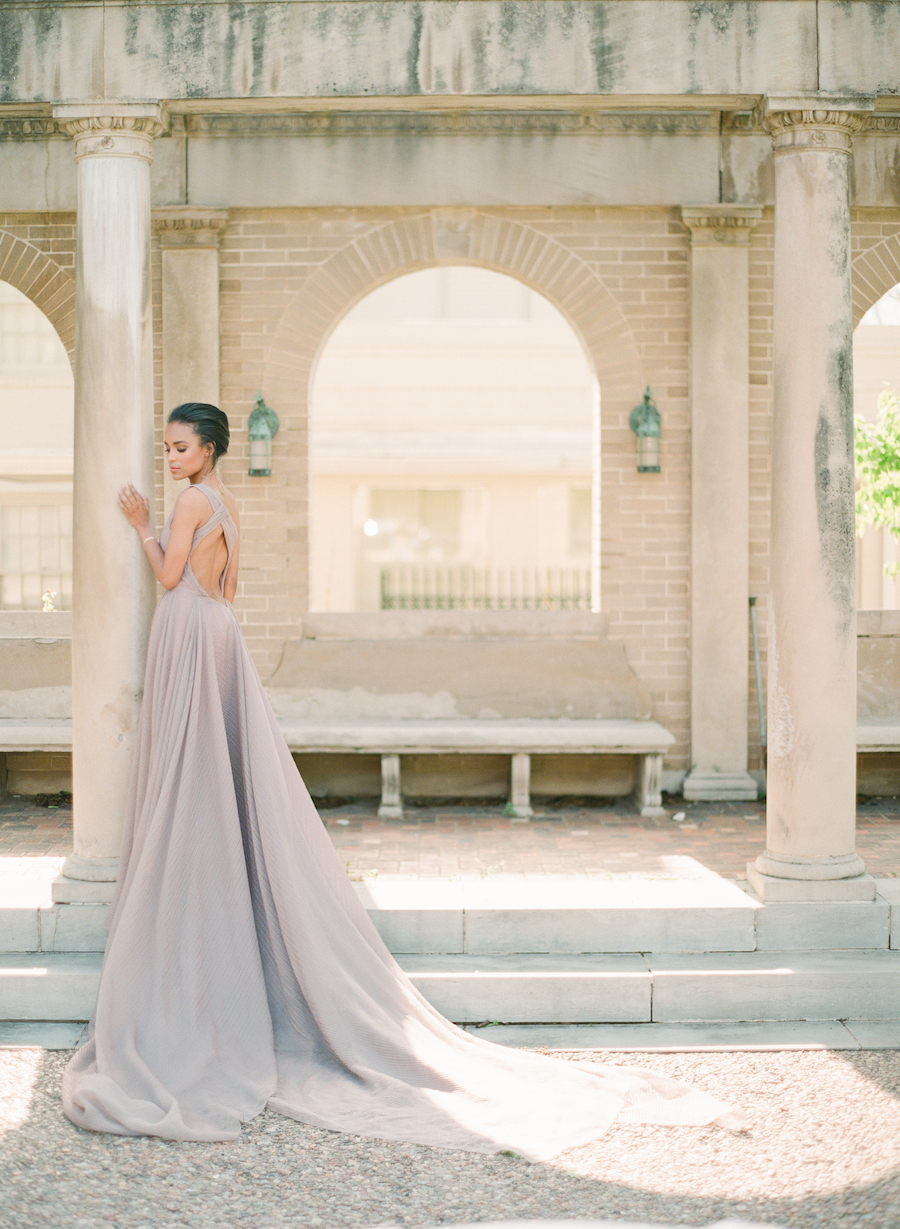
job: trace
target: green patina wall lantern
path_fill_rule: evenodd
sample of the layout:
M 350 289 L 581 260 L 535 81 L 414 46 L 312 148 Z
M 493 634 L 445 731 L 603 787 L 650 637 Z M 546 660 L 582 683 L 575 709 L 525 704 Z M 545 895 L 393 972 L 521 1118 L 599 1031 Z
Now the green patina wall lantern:
M 642 402 L 632 410 L 629 419 L 629 425 L 637 438 L 637 472 L 652 473 L 660 473 L 660 452 L 661 416 L 651 397 L 650 388 L 648 384 Z
M 271 458 L 272 440 L 277 433 L 280 425 L 279 417 L 264 401 L 260 390 L 257 394 L 254 408 L 249 417 L 248 424 L 249 452 L 249 468 L 248 472 L 250 476 L 271 476 Z

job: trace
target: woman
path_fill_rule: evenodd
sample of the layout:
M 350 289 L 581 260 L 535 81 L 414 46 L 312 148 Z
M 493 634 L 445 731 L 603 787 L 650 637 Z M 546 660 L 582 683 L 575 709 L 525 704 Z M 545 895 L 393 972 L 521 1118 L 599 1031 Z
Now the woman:
M 90 1039 L 72 1058 L 63 1080 L 63 1108 L 74 1124 L 94 1130 L 181 1140 L 227 1140 L 265 1107 L 314 1125 L 361 1135 L 483 1152 L 509 1149 L 531 1159 L 544 1159 L 602 1134 L 613 1121 L 699 1124 L 726 1120 L 728 1108 L 705 1094 L 642 1070 L 578 1065 L 490 1044 L 449 1024 L 423 999 L 393 960 L 356 896 L 291 758 L 243 641 L 231 603 L 236 591 L 239 537 L 235 499 L 222 484 L 216 464 L 228 447 L 228 419 L 214 406 L 190 402 L 171 412 L 164 446 L 173 478 L 189 478 L 157 543 L 145 498 L 126 485 L 119 501 L 165 591 L 154 617 L 115 904 Z

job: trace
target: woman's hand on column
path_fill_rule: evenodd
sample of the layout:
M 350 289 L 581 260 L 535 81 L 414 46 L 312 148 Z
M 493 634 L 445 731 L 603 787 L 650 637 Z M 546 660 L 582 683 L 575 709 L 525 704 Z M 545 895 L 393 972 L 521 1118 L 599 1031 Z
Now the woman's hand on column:
M 150 524 L 149 501 L 135 489 L 130 483 L 121 488 L 118 494 L 119 506 L 131 525 L 137 530 L 143 534 L 151 530 Z

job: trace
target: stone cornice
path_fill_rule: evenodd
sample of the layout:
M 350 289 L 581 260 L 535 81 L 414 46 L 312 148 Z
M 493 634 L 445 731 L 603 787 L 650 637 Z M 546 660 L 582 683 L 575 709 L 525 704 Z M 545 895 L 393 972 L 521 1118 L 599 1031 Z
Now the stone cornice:
M 711 205 L 707 206 L 682 206 L 681 211 L 682 222 L 691 231 L 691 242 L 694 247 L 711 246 L 745 246 L 749 244 L 751 232 L 761 219 L 763 212 L 761 208 L 730 205 Z
M 69 135 L 61 123 L 53 118 L 27 117 L 0 117 L 0 140 L 9 141 L 32 141 L 54 139 L 68 139 Z
M 152 211 L 152 227 L 158 232 L 160 247 L 165 248 L 218 247 L 221 229 L 228 223 L 228 212 L 224 209 L 181 207 Z

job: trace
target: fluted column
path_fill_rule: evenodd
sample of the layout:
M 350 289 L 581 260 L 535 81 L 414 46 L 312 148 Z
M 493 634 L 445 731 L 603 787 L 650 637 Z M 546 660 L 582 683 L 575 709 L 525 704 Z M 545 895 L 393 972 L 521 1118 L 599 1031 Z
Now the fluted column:
M 154 210 L 152 224 L 158 235 L 161 252 L 162 294 L 162 393 L 165 412 L 186 401 L 203 401 L 219 405 L 220 394 L 219 237 L 227 219 L 227 211 L 188 207 Z M 164 515 L 170 511 L 179 489 L 164 465 Z
M 765 900 L 873 899 L 875 885 L 855 851 L 856 781 L 856 633 L 849 187 L 849 158 L 852 134 L 863 126 L 871 101 L 818 98 L 766 99 L 758 116 L 773 138 L 775 162 L 774 367 L 771 570 L 768 703 L 767 849 L 747 871 L 752 887 Z
M 126 796 L 141 695 L 148 629 L 155 595 L 153 579 L 137 537 L 117 507 L 117 490 L 128 481 L 152 496 L 153 402 L 149 257 L 150 223 L 150 168 L 153 139 L 164 127 L 158 105 L 104 103 L 57 106 L 54 113 L 74 138 L 77 171 L 77 222 L 73 589 L 73 773 L 74 851 L 63 867 L 66 880 L 93 882 L 95 899 L 110 890 L 99 886 L 115 880 Z M 84 899 L 77 889 L 57 880 L 55 899 Z
M 749 238 L 762 209 L 716 205 L 682 208 L 682 220 L 691 232 L 691 322 L 690 345 L 691 445 L 691 768 L 683 786 L 684 797 L 691 800 L 755 800 L 758 786 L 747 772 L 749 503 Z

